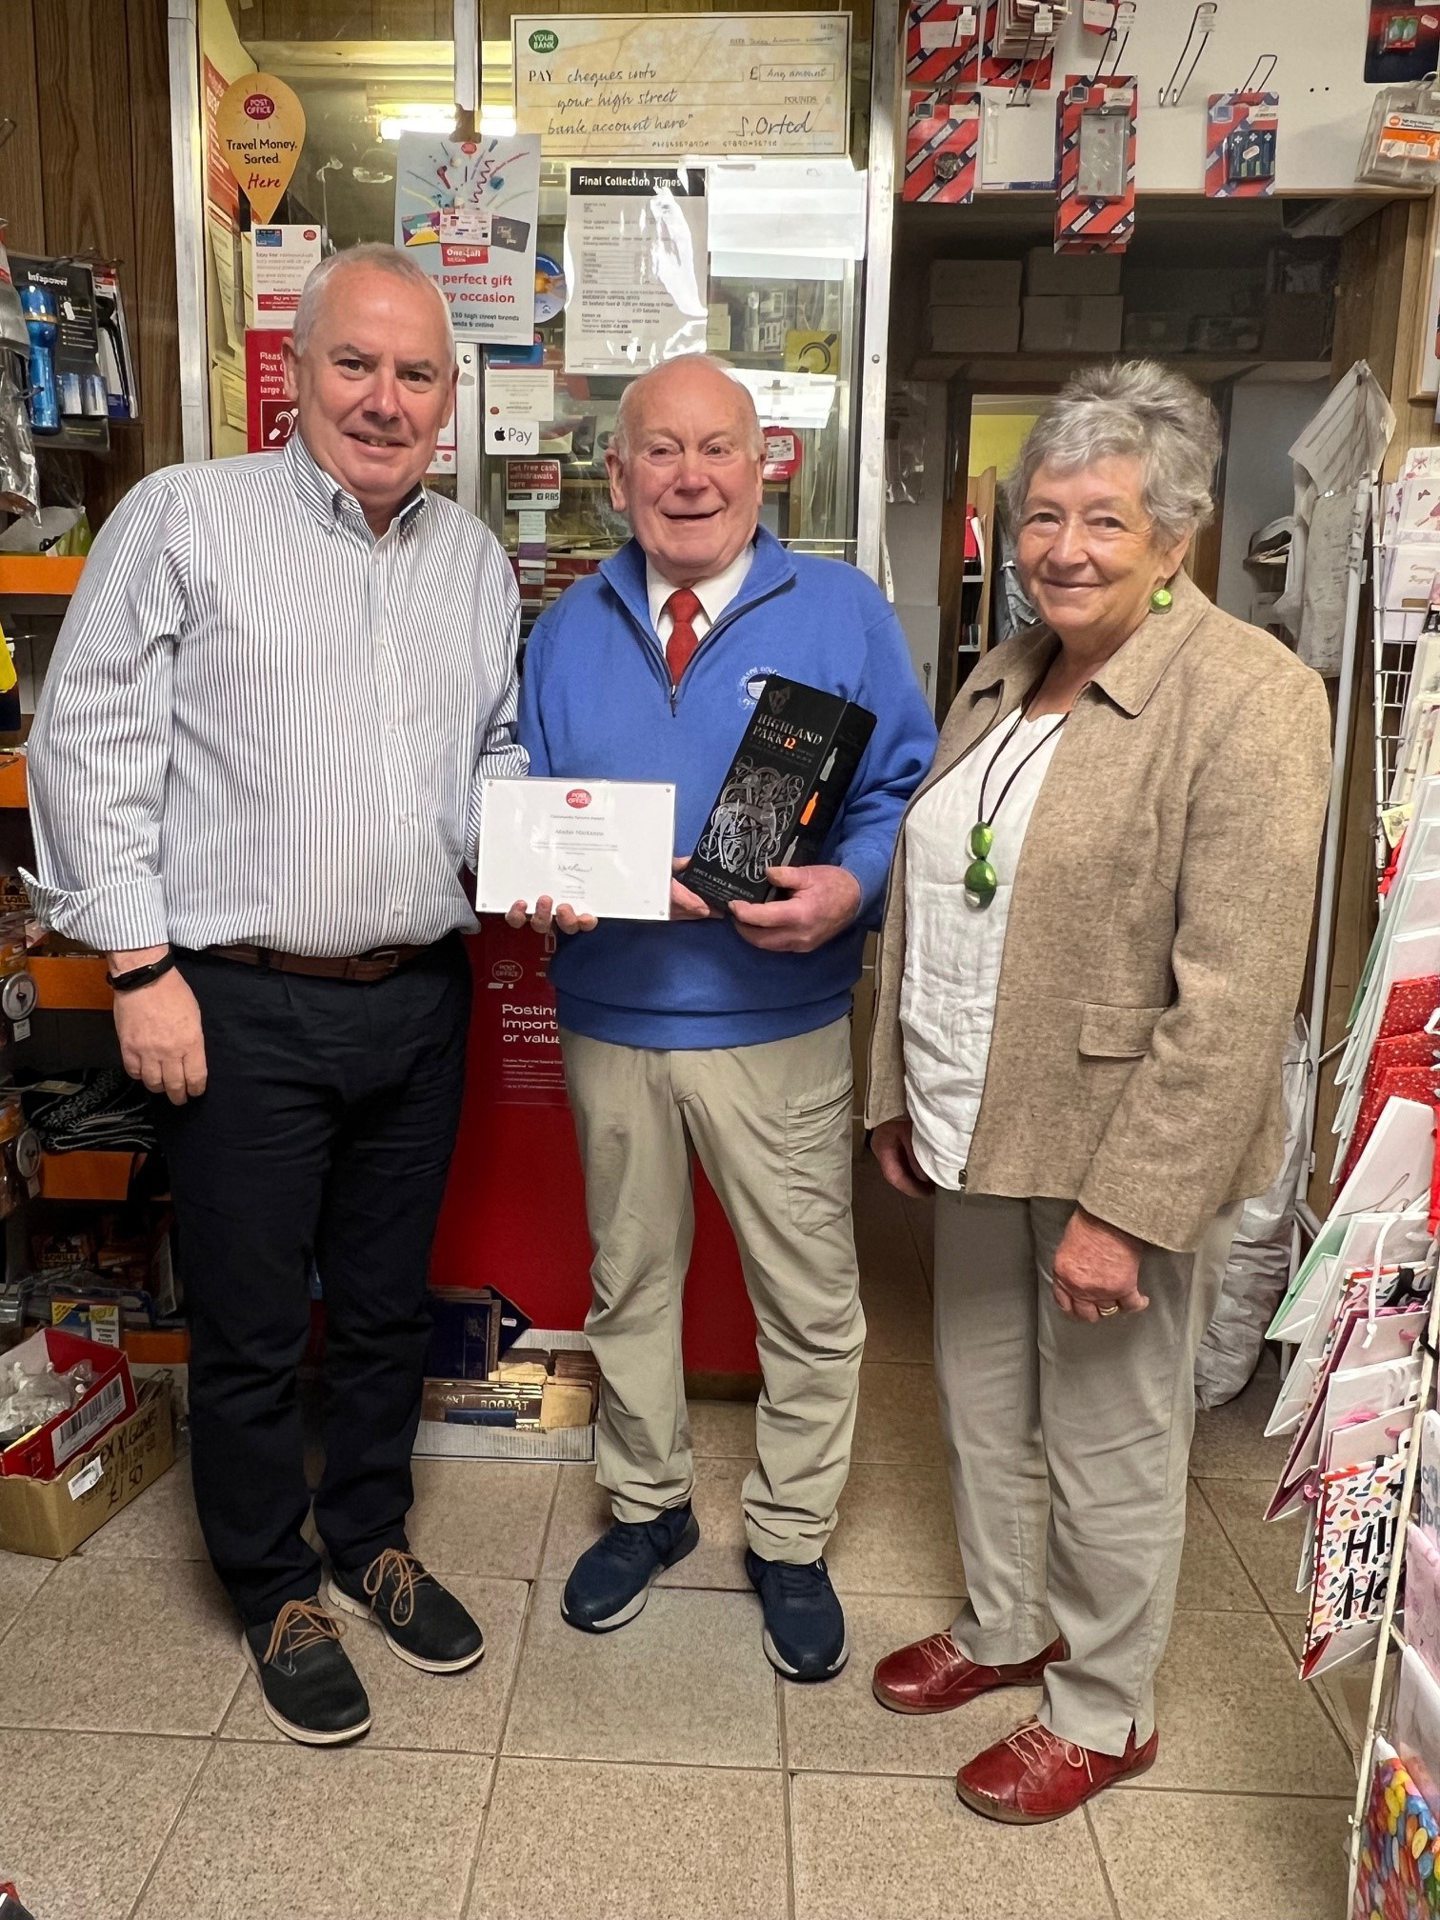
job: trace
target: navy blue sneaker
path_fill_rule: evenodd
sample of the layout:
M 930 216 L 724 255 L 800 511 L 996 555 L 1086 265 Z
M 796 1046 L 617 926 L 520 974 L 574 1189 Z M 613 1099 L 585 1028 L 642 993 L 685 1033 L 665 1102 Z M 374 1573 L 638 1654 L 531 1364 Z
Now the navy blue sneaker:
M 644 1608 L 650 1586 L 660 1572 L 685 1558 L 699 1542 L 699 1529 L 688 1501 L 646 1523 L 617 1522 L 577 1560 L 564 1590 L 560 1611 L 568 1623 L 584 1632 L 603 1633 L 625 1625 Z
M 745 1559 L 746 1573 L 761 1599 L 765 1624 L 763 1642 L 765 1654 L 774 1668 L 788 1679 L 805 1682 L 826 1680 L 841 1672 L 849 1653 L 844 1615 L 823 1558 L 802 1566 L 764 1560 L 747 1548 Z

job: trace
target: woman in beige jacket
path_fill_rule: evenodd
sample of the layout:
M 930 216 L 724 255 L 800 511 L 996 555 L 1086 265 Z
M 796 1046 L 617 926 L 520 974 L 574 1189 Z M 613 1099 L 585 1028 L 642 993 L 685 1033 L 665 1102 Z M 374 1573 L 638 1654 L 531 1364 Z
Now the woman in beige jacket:
M 898 841 L 882 933 L 867 1118 L 885 1177 L 904 1193 L 936 1192 L 935 1356 L 968 1596 L 952 1629 L 882 1659 L 873 1683 L 879 1701 L 900 1712 L 948 1711 L 996 1687 L 1042 1682 L 1040 1715 L 960 1769 L 959 1797 L 987 1817 L 1023 1824 L 1055 1818 L 1155 1759 L 1153 1679 L 1167 1640 L 1182 1543 L 1194 1356 L 1216 1300 L 1239 1203 L 1268 1185 L 1281 1156 L 1281 1054 L 1302 979 L 1329 771 L 1329 710 L 1322 682 L 1273 638 L 1216 610 L 1180 570 L 1193 535 L 1209 518 L 1219 432 L 1209 403 L 1181 377 L 1141 361 L 1076 376 L 1031 430 L 1011 485 L 1020 578 L 1042 622 L 986 655 L 956 700 Z

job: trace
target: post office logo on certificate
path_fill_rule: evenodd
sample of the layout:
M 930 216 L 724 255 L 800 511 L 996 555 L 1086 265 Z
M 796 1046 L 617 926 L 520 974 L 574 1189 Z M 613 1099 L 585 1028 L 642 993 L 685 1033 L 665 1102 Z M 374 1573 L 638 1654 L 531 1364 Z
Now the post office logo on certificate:
M 674 849 L 674 785 L 664 783 L 532 778 L 487 780 L 483 787 L 476 898 L 477 912 L 504 913 L 518 900 L 532 907 L 542 895 L 603 919 L 665 920 L 669 918 L 671 865 Z

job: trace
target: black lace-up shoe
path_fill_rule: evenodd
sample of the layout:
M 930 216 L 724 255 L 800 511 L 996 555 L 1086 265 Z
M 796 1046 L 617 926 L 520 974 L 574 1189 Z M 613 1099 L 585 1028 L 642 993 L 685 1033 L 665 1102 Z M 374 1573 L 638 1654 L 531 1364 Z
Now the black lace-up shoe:
M 465 1671 L 483 1656 L 484 1646 L 482 1631 L 459 1601 L 435 1579 L 409 1551 L 387 1548 L 358 1576 L 333 1571 L 327 1584 L 327 1598 L 334 1607 L 379 1625 L 392 1652 L 411 1666 L 434 1674 Z
M 575 1562 L 562 1598 L 561 1611 L 567 1622 L 583 1631 L 598 1633 L 614 1630 L 634 1618 L 645 1606 L 650 1586 L 660 1572 L 685 1558 L 699 1542 L 699 1530 L 688 1502 L 644 1523 L 617 1522 Z
M 746 1573 L 761 1599 L 765 1624 L 763 1643 L 766 1656 L 778 1672 L 795 1681 L 819 1681 L 835 1676 L 845 1665 L 849 1651 L 843 1610 L 833 1588 L 823 1558 L 802 1566 L 764 1560 L 748 1549 L 745 1556 Z
M 285 1735 L 302 1744 L 334 1745 L 363 1735 L 371 1725 L 370 1705 L 364 1688 L 340 1643 L 341 1627 L 317 1601 L 288 1601 L 273 1622 L 244 1629 L 241 1648 L 260 1683 L 265 1714 Z

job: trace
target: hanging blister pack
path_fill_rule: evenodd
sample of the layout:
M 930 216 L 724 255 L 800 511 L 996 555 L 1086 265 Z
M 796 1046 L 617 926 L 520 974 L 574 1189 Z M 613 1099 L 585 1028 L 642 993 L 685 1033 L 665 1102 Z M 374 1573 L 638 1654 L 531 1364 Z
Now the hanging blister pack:
M 1382 89 L 1373 107 L 1357 171 L 1356 181 L 1426 189 L 1440 183 L 1440 91 L 1435 74 L 1416 84 Z
M 1110 76 L 1103 79 L 1069 76 L 1059 110 L 1055 244 L 1056 252 L 1124 252 L 1133 236 L 1135 216 L 1138 86 L 1129 76 Z
M 1271 92 L 1244 91 L 1217 94 L 1208 98 L 1206 124 L 1205 193 L 1211 199 L 1271 197 L 1275 188 L 1278 135 L 1279 96 Z
M 966 62 L 974 62 L 983 0 L 911 0 L 907 10 L 905 84 L 908 91 L 937 90 L 960 79 Z
M 966 205 L 973 199 L 977 182 L 982 97 L 974 90 L 944 94 L 912 94 L 907 125 L 902 200 Z

